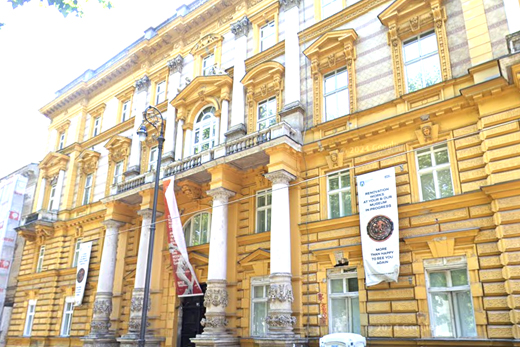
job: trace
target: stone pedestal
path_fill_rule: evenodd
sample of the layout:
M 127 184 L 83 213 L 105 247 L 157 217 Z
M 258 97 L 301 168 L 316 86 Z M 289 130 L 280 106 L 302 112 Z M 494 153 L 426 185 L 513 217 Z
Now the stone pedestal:
M 226 141 L 232 141 L 236 139 L 238 139 L 246 135 L 246 126 L 242 123 L 241 123 L 230 127 L 228 131 L 225 133 Z

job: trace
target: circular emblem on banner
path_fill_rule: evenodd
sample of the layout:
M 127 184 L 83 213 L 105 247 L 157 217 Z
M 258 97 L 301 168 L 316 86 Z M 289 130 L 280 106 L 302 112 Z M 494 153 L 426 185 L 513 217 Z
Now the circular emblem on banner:
M 85 270 L 82 268 L 78 271 L 77 276 L 77 282 L 80 283 L 84 280 L 85 274 Z
M 377 215 L 370 220 L 367 225 L 367 232 L 370 238 L 376 241 L 384 241 L 389 238 L 392 234 L 394 227 L 393 223 L 388 217 L 381 215 Z

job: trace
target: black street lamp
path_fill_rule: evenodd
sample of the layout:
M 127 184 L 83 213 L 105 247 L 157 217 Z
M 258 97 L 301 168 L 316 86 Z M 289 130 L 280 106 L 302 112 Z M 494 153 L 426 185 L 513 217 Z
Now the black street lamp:
M 144 293 L 139 340 L 139 347 L 145 347 L 145 341 L 147 322 L 147 314 L 149 303 L 152 264 L 153 260 L 153 253 L 156 224 L 157 203 L 158 197 L 161 160 L 163 145 L 165 140 L 164 135 L 164 119 L 160 111 L 155 106 L 149 106 L 143 113 L 143 121 L 137 132 L 140 141 L 145 141 L 147 136 L 146 123 L 151 125 L 158 131 L 159 135 L 157 138 L 158 144 L 158 155 L 155 174 L 154 195 L 152 214 L 149 239 L 147 263 L 146 269 Z M 152 110 L 151 114 L 148 113 Z

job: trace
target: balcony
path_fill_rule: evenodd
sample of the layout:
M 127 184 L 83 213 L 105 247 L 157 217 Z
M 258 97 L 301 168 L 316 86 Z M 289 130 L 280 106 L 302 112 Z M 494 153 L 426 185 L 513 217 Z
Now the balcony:
M 22 220 L 20 224 L 20 226 L 25 226 L 36 222 L 51 223 L 56 222 L 58 219 L 58 214 L 56 210 L 52 211 L 40 210 L 40 211 L 29 214 L 22 218 Z
M 110 195 L 114 195 L 129 191 L 145 184 L 153 182 L 155 178 L 155 171 L 152 171 L 145 173 L 129 179 L 127 179 L 123 182 L 117 183 L 112 185 Z

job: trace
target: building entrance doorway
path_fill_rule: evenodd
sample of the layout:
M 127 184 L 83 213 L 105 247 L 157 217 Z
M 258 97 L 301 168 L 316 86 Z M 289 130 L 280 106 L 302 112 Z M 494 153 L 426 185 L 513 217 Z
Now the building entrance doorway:
M 198 334 L 202 333 L 203 328 L 200 324 L 200 322 L 204 316 L 205 312 L 205 308 L 203 304 L 204 300 L 203 294 L 198 296 L 186 297 L 182 298 L 182 320 L 180 342 L 180 347 L 188 347 L 195 346 L 195 344 L 191 343 L 190 338 L 194 338 Z M 206 290 L 206 284 L 200 283 L 204 294 Z

